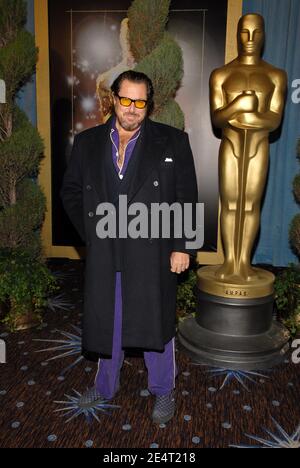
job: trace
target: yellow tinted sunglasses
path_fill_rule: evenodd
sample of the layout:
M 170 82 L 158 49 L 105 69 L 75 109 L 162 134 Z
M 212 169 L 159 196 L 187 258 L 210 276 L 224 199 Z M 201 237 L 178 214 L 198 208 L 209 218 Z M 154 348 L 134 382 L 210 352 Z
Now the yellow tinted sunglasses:
M 147 104 L 147 100 L 135 99 L 131 99 L 127 97 L 125 97 L 119 96 L 117 93 L 116 97 L 117 96 L 119 100 L 121 105 L 126 107 L 130 107 L 132 103 L 133 102 L 136 108 L 140 109 L 144 109 L 145 108 Z

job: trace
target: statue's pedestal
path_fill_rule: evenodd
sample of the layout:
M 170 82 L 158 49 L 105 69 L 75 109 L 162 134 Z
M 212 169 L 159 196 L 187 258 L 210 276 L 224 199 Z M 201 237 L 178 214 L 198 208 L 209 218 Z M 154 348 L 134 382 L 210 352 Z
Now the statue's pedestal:
M 198 273 L 198 294 L 196 318 L 187 319 L 180 324 L 178 333 L 179 339 L 185 350 L 196 362 L 229 369 L 253 370 L 270 368 L 280 363 L 288 348 L 289 333 L 284 327 L 273 319 L 273 304 L 274 300 L 273 289 L 274 276 L 267 271 L 256 269 L 257 279 L 246 284 L 231 284 L 216 280 L 215 272 L 218 267 L 203 267 Z

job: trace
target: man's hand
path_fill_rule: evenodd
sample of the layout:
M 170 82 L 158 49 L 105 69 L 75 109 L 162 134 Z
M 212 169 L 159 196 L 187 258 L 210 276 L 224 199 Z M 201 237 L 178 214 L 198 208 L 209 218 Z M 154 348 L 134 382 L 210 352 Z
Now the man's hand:
M 184 253 L 180 252 L 172 252 L 170 257 L 171 271 L 179 274 L 184 271 L 189 267 L 190 258 L 189 254 Z

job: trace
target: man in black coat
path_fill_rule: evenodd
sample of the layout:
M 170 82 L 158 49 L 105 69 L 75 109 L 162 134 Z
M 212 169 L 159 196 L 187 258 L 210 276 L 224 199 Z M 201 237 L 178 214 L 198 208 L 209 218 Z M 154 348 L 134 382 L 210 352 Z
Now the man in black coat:
M 151 81 L 145 74 L 132 71 L 121 73 L 112 86 L 114 105 L 114 115 L 104 124 L 75 135 L 71 158 L 65 173 L 61 194 L 65 210 L 85 243 L 87 250 L 85 276 L 83 327 L 83 356 L 98 358 L 98 370 L 94 386 L 82 396 L 81 403 L 88 404 L 100 400 L 113 398 L 119 387 L 119 377 L 124 357 L 124 348 L 142 348 L 147 369 L 149 389 L 156 397 L 152 418 L 155 423 L 164 423 L 173 417 L 175 408 L 174 391 L 177 370 L 175 360 L 174 340 L 175 332 L 177 275 L 188 269 L 191 250 L 186 247 L 187 238 L 184 226 L 181 236 L 173 234 L 175 224 L 178 228 L 179 211 L 174 210 L 174 217 L 169 216 L 170 234 L 163 234 L 164 226 L 159 223 L 158 232 L 151 224 L 151 217 L 157 206 L 177 204 L 177 208 L 189 204 L 195 208 L 198 196 L 193 158 L 187 134 L 170 126 L 153 122 L 148 117 L 153 107 L 153 89 Z M 141 213 L 137 220 L 134 216 L 137 212 Z M 183 212 L 179 224 L 183 223 Z

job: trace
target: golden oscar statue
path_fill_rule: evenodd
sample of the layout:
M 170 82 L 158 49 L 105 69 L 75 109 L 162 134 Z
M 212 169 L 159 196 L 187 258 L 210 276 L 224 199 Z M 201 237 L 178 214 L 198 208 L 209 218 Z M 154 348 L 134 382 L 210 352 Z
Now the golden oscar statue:
M 260 206 L 268 171 L 269 145 L 269 134 L 280 126 L 284 107 L 287 81 L 286 73 L 262 60 L 261 54 L 265 39 L 264 18 L 257 14 L 247 14 L 240 18 L 237 31 L 238 55 L 236 59 L 222 67 L 213 71 L 210 78 L 210 99 L 212 122 L 215 127 L 222 129 L 222 138 L 219 154 L 219 187 L 221 207 L 220 219 L 221 235 L 225 259 L 222 265 L 201 268 L 198 273 L 198 285 L 199 291 L 197 324 L 203 328 L 203 332 L 215 333 L 217 336 L 198 336 L 207 358 L 211 349 L 216 348 L 206 361 L 211 364 L 225 364 L 233 367 L 250 368 L 264 368 L 278 363 L 286 350 L 287 332 L 272 321 L 274 274 L 251 266 L 251 253 L 260 226 Z M 204 340 L 208 340 L 207 348 Z M 215 343 L 208 343 L 214 339 Z

